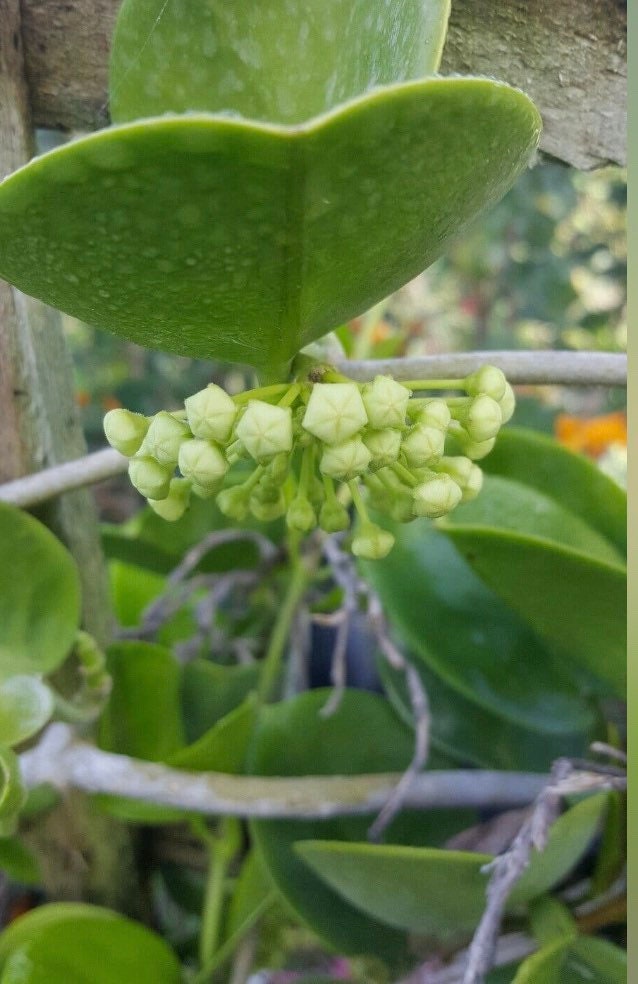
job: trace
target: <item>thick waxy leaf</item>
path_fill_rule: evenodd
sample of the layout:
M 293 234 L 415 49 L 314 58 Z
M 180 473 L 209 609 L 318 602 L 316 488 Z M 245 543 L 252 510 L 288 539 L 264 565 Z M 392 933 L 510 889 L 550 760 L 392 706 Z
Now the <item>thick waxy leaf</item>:
M 30 737 L 42 728 L 51 716 L 54 704 L 52 694 L 49 688 L 34 676 L 16 676 L 0 682 L 0 744 L 14 746 Z
M 574 733 L 549 734 L 523 728 L 511 721 L 492 713 L 451 688 L 418 657 L 413 657 L 412 662 L 423 682 L 429 699 L 431 724 L 430 737 L 433 747 L 454 757 L 459 764 L 518 771 L 547 771 L 555 759 L 561 756 L 584 756 L 592 740 L 603 735 L 602 724 Z M 379 671 L 389 699 L 404 721 L 412 728 L 414 717 L 403 673 L 391 669 L 385 660 L 378 660 Z
M 109 984 L 180 984 L 182 978 L 180 966 L 173 952 L 159 937 L 142 926 L 109 910 L 77 903 L 59 903 L 40 907 L 17 919 L 0 935 L 0 965 L 3 983 L 12 984 Z
M 7 504 L 0 503 L 0 540 L 3 558 L 0 568 L 0 677 L 32 673 L 39 674 L 51 672 L 65 659 L 72 645 L 80 618 L 80 599 L 79 578 L 71 556 L 53 534 L 31 516 Z
M 260 668 L 257 663 L 244 665 L 228 666 L 221 666 L 208 660 L 198 659 L 186 664 L 182 672 L 181 697 L 185 731 L 189 741 L 196 741 L 206 731 L 237 707 L 251 691 L 257 689 Z
M 189 355 L 249 363 L 272 372 L 280 371 L 302 346 L 367 308 L 412 278 L 440 255 L 449 239 L 482 209 L 500 198 L 512 184 L 538 142 L 540 120 L 532 103 L 519 91 L 491 80 L 451 78 L 404 83 L 380 89 L 296 128 L 203 115 L 155 119 L 102 131 L 38 158 L 0 185 L 0 274 L 25 291 L 83 320 L 147 346 Z
M 169 112 L 204 111 L 229 111 L 250 118 L 283 123 L 300 123 L 372 88 L 437 72 L 449 14 L 449 0 L 395 0 L 390 5 L 376 0 L 358 0 L 345 4 L 340 0 L 270 0 L 257 4 L 250 0 L 239 0 L 230 5 L 224 0 L 172 0 L 158 13 L 158 0 L 125 0 L 118 15 L 111 56 L 111 116 L 116 123 Z
M 624 554 L 626 548 L 626 525 L 627 497 L 625 491 L 599 469 L 590 459 L 569 450 L 547 436 L 533 431 L 508 427 L 500 434 L 493 451 L 480 463 L 485 472 L 521 482 L 556 500 L 609 540 Z
M 421 848 L 307 840 L 295 845 L 295 850 L 318 876 L 355 907 L 388 925 L 445 941 L 473 931 L 484 909 L 487 877 L 480 869 L 491 859 L 489 855 Z M 587 848 L 597 828 L 605 802 L 604 794 L 584 801 L 565 813 L 552 827 L 545 852 L 534 854 L 529 867 L 517 885 L 509 901 L 510 908 L 515 908 L 544 893 L 568 873 Z
M 565 984 L 578 984 L 582 981 L 592 984 L 626 984 L 627 978 L 627 953 L 619 947 L 606 940 L 595 937 L 582 937 L 575 941 L 571 949 L 567 965 L 571 975 L 569 979 L 565 976 Z
M 170 756 L 167 760 L 168 765 L 190 771 L 214 771 L 228 773 L 237 773 L 242 772 L 248 746 L 256 720 L 257 706 L 255 697 L 251 694 L 241 705 L 233 710 L 196 741 Z
M 519 726 L 554 734 L 572 733 L 591 728 L 596 720 L 588 703 L 581 698 L 561 665 L 527 625 L 484 584 L 445 537 L 426 521 L 418 521 L 407 526 L 391 526 L 397 543 L 386 559 L 362 565 L 366 575 L 380 595 L 386 613 L 414 655 L 418 656 L 451 687 L 473 702 Z
M 579 530 L 580 520 L 552 500 L 529 488 L 499 477 L 488 478 L 481 496 L 462 507 L 442 525 L 460 552 L 484 581 L 550 643 L 610 685 L 619 696 L 624 693 L 626 674 L 626 570 L 611 546 L 590 528 Z
M 411 757 L 414 738 L 394 716 L 387 702 L 372 694 L 359 691 L 346 691 L 338 710 L 328 718 L 319 715 L 330 693 L 320 689 L 266 708 L 262 713 L 251 753 L 251 772 L 262 775 L 350 775 L 404 769 Z M 274 882 L 300 918 L 340 952 L 374 954 L 393 962 L 405 948 L 405 936 L 357 910 L 310 871 L 292 850 L 295 842 L 318 837 L 346 841 L 361 841 L 365 837 L 372 818 L 343 818 L 326 821 L 261 821 L 250 824 L 255 842 Z M 394 822 L 387 833 L 388 838 L 403 843 L 439 843 L 471 821 L 467 812 L 432 811 L 427 814 L 405 813 Z
M 550 943 L 529 957 L 521 964 L 512 984 L 564 984 L 563 967 L 572 941 L 568 938 Z

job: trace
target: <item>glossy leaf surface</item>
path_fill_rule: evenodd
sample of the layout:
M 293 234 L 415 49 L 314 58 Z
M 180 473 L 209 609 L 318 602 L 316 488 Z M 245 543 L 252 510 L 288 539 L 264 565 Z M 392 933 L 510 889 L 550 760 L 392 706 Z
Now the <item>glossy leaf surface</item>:
M 195 741 L 205 732 L 233 710 L 257 687 L 260 667 L 257 663 L 231 666 L 221 666 L 208 660 L 198 659 L 184 665 L 182 673 L 181 699 L 185 730 L 189 741 Z
M 570 945 L 572 941 L 568 938 L 552 942 L 543 947 L 525 960 L 521 964 L 512 984 L 564 984 L 563 968 Z
M 481 496 L 457 510 L 442 526 L 477 574 L 545 639 L 612 686 L 618 696 L 624 693 L 626 674 L 626 571 L 610 545 L 589 527 L 579 530 L 580 520 L 552 500 L 521 484 L 493 476 L 486 480 Z
M 0 744 L 12 746 L 20 743 L 33 735 L 43 727 L 51 716 L 54 704 L 51 690 L 37 678 L 32 676 L 15 676 L 0 682 Z
M 387 702 L 374 695 L 360 691 L 346 691 L 339 709 L 327 719 L 319 714 L 331 691 L 319 689 L 265 709 L 261 715 L 252 751 L 251 772 L 262 775 L 351 775 L 404 769 L 412 757 L 413 736 L 394 716 Z M 326 821 L 262 821 L 250 823 L 254 840 L 275 884 L 300 918 L 325 940 L 341 952 L 375 954 L 392 963 L 406 948 L 403 934 L 360 912 L 311 872 L 294 851 L 294 843 L 307 839 L 325 838 L 343 841 L 360 841 L 365 837 L 372 818 L 343 818 Z M 387 838 L 397 842 L 440 843 L 468 823 L 468 812 L 432 811 L 428 814 L 407 813 L 398 818 L 387 831 Z
M 0 936 L 0 967 L 3 981 L 7 984 L 92 984 L 179 984 L 182 980 L 180 966 L 173 952 L 159 937 L 140 925 L 109 910 L 78 903 L 59 903 L 40 907 L 17 919 Z
M 523 727 L 554 734 L 574 733 L 591 727 L 595 719 L 590 706 L 579 694 L 559 662 L 519 616 L 502 602 L 473 571 L 446 537 L 425 520 L 404 526 L 391 526 L 397 543 L 386 559 L 362 565 L 366 576 L 380 595 L 387 615 L 414 655 L 419 657 L 451 687 L 488 711 Z
M 316 874 L 356 908 L 391 926 L 441 940 L 448 940 L 472 931 L 484 910 L 487 876 L 480 870 L 490 859 L 489 855 L 466 852 L 390 845 L 351 844 L 320 841 L 307 841 L 295 844 L 295 850 Z M 517 885 L 509 900 L 509 908 L 515 908 L 544 893 L 568 873 L 587 848 L 597 828 L 605 801 L 605 796 L 597 796 L 578 804 L 558 819 L 551 830 L 545 852 L 534 854 L 529 867 Z
M 583 936 L 574 942 L 568 960 L 568 968 L 573 976 L 573 981 L 589 981 L 593 984 L 626 984 L 628 967 L 626 951 L 604 939 L 590 936 Z M 573 984 L 571 979 L 564 983 Z M 576 973 L 580 973 L 580 978 L 576 977 Z
M 501 198 L 525 165 L 539 138 L 539 117 L 532 103 L 519 91 L 489 80 L 453 78 L 404 83 L 380 89 L 296 128 L 203 115 L 155 119 L 102 131 L 40 157 L 8 178 L 0 187 L 0 274 L 21 289 L 81 319 L 143 345 L 192 356 L 248 363 L 271 372 L 280 371 L 302 346 L 374 304 L 420 272 L 441 254 L 450 238 L 485 207 Z
M 395 0 L 391 5 L 377 0 L 358 0 L 345 4 L 338 0 L 271 0 L 257 4 L 250 0 L 237 0 L 230 6 L 225 1 L 175 0 L 158 10 L 158 0 L 125 0 L 118 15 L 111 54 L 111 117 L 117 123 L 169 112 L 229 112 L 269 122 L 300 123 L 374 87 L 434 74 L 439 64 L 449 10 L 449 0 Z
M 80 614 L 80 591 L 78 574 L 70 554 L 48 529 L 30 515 L 4 503 L 0 503 L 0 540 L 3 558 L 0 568 L 0 678 L 21 674 L 39 674 L 51 672 L 64 660 L 71 648 L 78 626 Z

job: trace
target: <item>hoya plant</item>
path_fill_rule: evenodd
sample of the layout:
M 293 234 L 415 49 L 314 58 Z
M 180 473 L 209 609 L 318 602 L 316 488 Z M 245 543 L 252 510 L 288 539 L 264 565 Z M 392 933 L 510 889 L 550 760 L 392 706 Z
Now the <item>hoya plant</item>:
M 59 895 L 13 922 L 0 936 L 0 984 L 248 981 L 252 971 L 277 961 L 292 931 L 351 963 L 317 980 L 398 981 L 417 968 L 455 960 L 464 982 L 622 981 L 626 966 L 618 937 L 600 938 L 595 930 L 614 926 L 621 869 L 624 778 L 619 745 L 624 684 L 624 492 L 593 463 L 532 432 L 506 427 L 516 408 L 513 386 L 491 361 L 457 378 L 415 378 L 374 370 L 352 374 L 332 332 L 379 302 L 430 265 L 476 216 L 503 196 L 534 157 L 541 118 L 526 94 L 495 79 L 437 75 L 447 27 L 449 0 L 253 1 L 123 0 L 111 50 L 110 126 L 36 158 L 0 184 L 0 274 L 19 289 L 87 323 L 153 349 L 249 367 L 255 386 L 238 392 L 219 379 L 151 417 L 119 407 L 106 414 L 103 431 L 147 505 L 129 523 L 103 531 L 118 629 L 105 653 L 81 628 L 78 572 L 65 549 L 33 516 L 0 506 L 0 539 L 15 562 L 0 569 L 0 762 L 2 770 L 0 858 L 15 883 L 47 884 L 32 834 L 72 788 L 88 795 L 90 813 L 150 857 L 163 834 L 175 843 L 186 830 L 198 853 L 195 866 L 156 856 L 150 870 L 130 862 L 128 900 L 95 890 L 63 903 Z M 314 687 L 307 656 L 317 651 L 319 630 L 328 635 L 333 687 Z M 357 660 L 369 675 L 359 686 L 345 686 Z M 583 761 L 595 740 L 606 762 Z

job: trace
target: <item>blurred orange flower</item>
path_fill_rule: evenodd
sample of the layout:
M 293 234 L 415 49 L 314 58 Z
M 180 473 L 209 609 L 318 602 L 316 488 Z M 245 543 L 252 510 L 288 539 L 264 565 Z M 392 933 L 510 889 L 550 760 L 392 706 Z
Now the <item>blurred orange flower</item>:
M 555 420 L 555 435 L 558 441 L 572 450 L 598 458 L 612 444 L 627 445 L 627 425 L 625 412 L 619 412 L 588 418 L 582 418 L 560 413 Z

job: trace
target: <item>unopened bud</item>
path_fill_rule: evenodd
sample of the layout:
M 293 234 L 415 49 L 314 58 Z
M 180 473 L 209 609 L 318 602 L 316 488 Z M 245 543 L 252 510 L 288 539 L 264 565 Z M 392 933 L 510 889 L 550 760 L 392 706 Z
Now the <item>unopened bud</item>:
M 436 472 L 449 475 L 461 489 L 463 502 L 469 501 L 477 497 L 482 487 L 483 474 L 480 468 L 467 457 L 461 456 L 445 457 L 433 467 Z
M 181 444 L 190 437 L 190 430 L 185 423 L 177 419 L 170 413 L 163 411 L 156 414 L 151 423 L 140 450 L 142 456 L 150 456 L 156 459 L 160 464 L 173 466 L 177 464 L 179 451 Z
M 320 471 L 324 474 L 336 479 L 346 481 L 360 474 L 366 470 L 371 460 L 371 454 L 361 438 L 357 436 L 338 444 L 326 447 L 319 464 Z
M 222 388 L 215 384 L 209 384 L 206 388 L 187 398 L 184 403 L 190 428 L 195 437 L 225 443 L 229 438 L 238 412 L 237 407 L 232 399 Z
M 148 418 L 141 414 L 119 408 L 109 411 L 106 415 L 103 422 L 103 426 L 106 438 L 110 445 L 124 455 L 131 457 L 138 452 L 149 428 L 150 422 Z
M 362 439 L 372 456 L 372 466 L 377 469 L 388 465 L 397 460 L 401 446 L 401 431 L 394 429 L 387 428 L 380 430 L 369 430 Z
M 447 404 L 443 399 L 434 398 L 425 402 L 418 412 L 418 422 L 426 426 L 433 427 L 445 432 L 449 425 L 451 418 L 450 410 Z
M 270 480 L 277 485 L 281 485 L 286 479 L 290 469 L 290 456 L 286 453 L 279 453 L 271 460 L 267 467 L 266 472 Z
M 353 554 L 364 559 L 381 559 L 388 555 L 395 542 L 394 536 L 374 523 L 369 522 L 362 524 L 352 542 L 351 549 Z
M 481 367 L 471 374 L 467 376 L 464 382 L 467 393 L 472 396 L 476 396 L 484 394 L 499 402 L 504 395 L 508 384 L 504 373 L 496 367 L 487 365 Z
M 276 500 L 266 502 L 258 500 L 253 496 L 250 500 L 250 510 L 253 516 L 260 522 L 272 522 L 284 516 L 286 512 L 286 503 L 283 495 L 280 490 Z
M 426 466 L 437 459 L 444 453 L 445 435 L 440 429 L 418 423 L 403 440 L 401 448 L 409 467 L 417 468 Z
M 178 462 L 179 468 L 183 475 L 200 487 L 213 490 L 219 486 L 229 468 L 229 464 L 218 447 L 210 442 L 199 438 L 192 438 L 182 443 L 179 451 Z
M 302 423 L 305 430 L 317 437 L 326 444 L 331 445 L 340 443 L 355 435 L 364 427 L 368 420 L 364 404 L 358 386 L 354 383 L 316 383 L 313 387 Z
M 488 440 L 480 442 L 475 442 L 469 441 L 463 442 L 463 450 L 466 456 L 473 461 L 480 460 L 490 453 L 496 442 L 496 438 L 492 438 Z
M 397 382 L 390 376 L 378 375 L 373 382 L 363 387 L 362 397 L 370 426 L 377 429 L 402 427 L 405 423 L 405 417 L 411 393 L 409 389 Z
M 223 490 L 217 495 L 216 500 L 217 505 L 222 514 L 232 519 L 239 521 L 244 520 L 248 513 L 248 497 L 242 488 L 240 486 L 228 488 Z
M 516 401 L 514 392 L 510 384 L 506 383 L 505 393 L 498 402 L 501 411 L 503 423 L 507 423 L 512 417 L 515 411 Z
M 169 492 L 167 497 L 160 500 L 148 499 L 148 503 L 152 510 L 163 519 L 170 522 L 177 521 L 183 516 L 189 505 L 191 490 L 191 484 L 187 479 L 179 478 L 173 478 L 170 482 Z
M 477 465 L 473 464 L 472 470 L 465 485 L 462 490 L 462 501 L 465 502 L 473 500 L 479 495 L 483 485 L 483 472 Z
M 322 530 L 328 533 L 334 533 L 346 530 L 350 525 L 350 517 L 347 509 L 335 499 L 331 501 L 325 501 L 322 506 L 319 515 L 319 524 Z
M 290 409 L 269 404 L 259 400 L 250 400 L 244 413 L 236 427 L 236 435 L 252 458 L 259 463 L 265 463 L 278 454 L 291 451 L 293 442 L 292 423 L 292 414 Z
M 291 502 L 286 515 L 287 526 L 292 530 L 304 533 L 310 531 L 315 528 L 317 524 L 317 520 L 315 512 L 311 504 L 308 499 L 302 496 L 298 496 Z
M 129 477 L 132 484 L 144 497 L 155 500 L 161 500 L 169 495 L 170 483 L 173 473 L 173 468 L 161 465 L 153 457 L 140 457 L 131 459 L 128 470 Z
M 472 442 L 482 442 L 496 437 L 499 431 L 503 421 L 500 405 L 488 395 L 481 395 L 474 398 L 468 406 L 459 409 L 458 415 L 454 414 L 464 427 L 469 437 Z
M 450 512 L 460 503 L 462 496 L 462 491 L 456 482 L 448 475 L 443 474 L 429 480 L 416 487 L 413 491 L 413 507 L 415 515 L 432 519 L 439 518 Z

